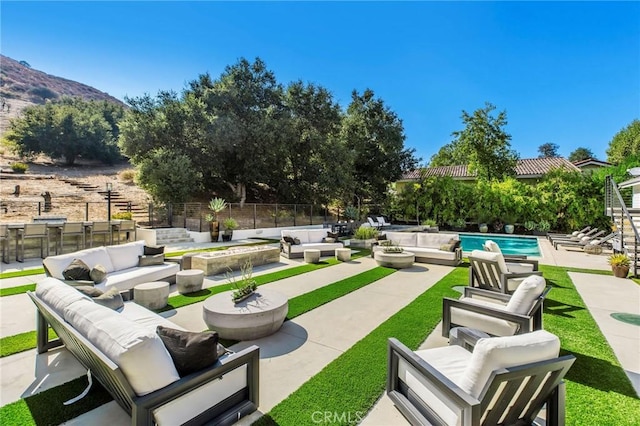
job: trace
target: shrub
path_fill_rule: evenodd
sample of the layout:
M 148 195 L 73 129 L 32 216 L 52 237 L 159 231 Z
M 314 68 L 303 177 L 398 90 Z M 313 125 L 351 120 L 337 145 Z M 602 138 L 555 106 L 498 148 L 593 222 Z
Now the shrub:
M 127 169 L 119 173 L 119 179 L 127 183 L 132 183 L 134 180 L 136 176 L 136 171 L 133 169 Z
M 133 216 L 132 212 L 118 212 L 111 215 L 112 219 L 121 220 L 132 220 Z
M 16 163 L 11 164 L 11 169 L 16 173 L 24 174 L 27 170 L 28 169 L 28 165 L 24 163 L 20 162 L 16 162 Z
M 617 253 L 619 254 L 614 254 L 610 255 L 608 259 L 608 263 L 612 266 L 625 267 L 629 267 L 630 265 L 630 260 L 628 256 L 622 253 Z
M 426 226 L 433 227 L 437 225 L 436 221 L 433 219 L 427 219 L 422 222 L 423 227 L 424 226 Z
M 237 228 L 238 228 L 238 223 L 235 219 L 231 218 L 227 218 L 223 220 L 223 227 L 227 230 L 233 230 Z
M 364 240 L 370 239 L 374 239 L 376 238 L 378 234 L 378 230 L 374 228 L 367 226 L 360 226 L 355 232 L 352 238 Z

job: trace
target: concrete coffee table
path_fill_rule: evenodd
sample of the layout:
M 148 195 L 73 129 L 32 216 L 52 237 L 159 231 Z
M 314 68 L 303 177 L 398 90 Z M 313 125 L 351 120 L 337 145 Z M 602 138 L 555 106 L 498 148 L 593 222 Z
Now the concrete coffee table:
M 251 340 L 267 336 L 277 331 L 281 326 L 288 312 L 288 298 L 283 294 L 273 290 L 258 288 L 252 296 L 238 303 L 234 303 L 231 298 L 231 292 L 226 292 L 215 295 L 205 300 L 203 307 L 203 318 L 209 329 L 217 331 L 220 338 L 236 340 Z
M 345 262 L 346 262 L 350 261 L 351 257 L 351 249 L 349 248 L 339 248 L 335 249 L 335 258 L 340 261 Z
M 376 251 L 374 254 L 374 258 L 379 266 L 389 267 L 397 269 L 407 268 L 412 267 L 415 260 L 415 256 L 414 253 L 405 251 L 401 253 L 386 253 L 382 251 Z
M 316 249 L 305 249 L 303 253 L 305 263 L 318 263 L 320 260 L 321 251 Z
M 170 285 L 168 282 L 163 282 L 151 282 L 139 284 L 134 287 L 134 301 L 138 304 L 152 310 L 164 308 L 167 304 L 168 300 Z

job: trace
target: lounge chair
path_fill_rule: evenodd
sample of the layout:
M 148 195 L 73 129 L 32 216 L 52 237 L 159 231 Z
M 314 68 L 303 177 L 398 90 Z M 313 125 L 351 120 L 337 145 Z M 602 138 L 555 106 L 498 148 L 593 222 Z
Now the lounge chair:
M 599 231 L 598 228 L 594 228 L 585 233 L 579 233 L 579 234 L 575 236 L 565 237 L 559 237 L 549 238 L 549 242 L 561 241 L 561 240 L 565 241 L 569 240 L 570 241 L 578 241 L 585 237 L 592 237 L 599 232 L 603 233 L 605 231 Z
M 610 245 L 609 241 L 613 239 L 618 236 L 618 232 L 613 232 L 608 235 L 600 239 L 596 238 L 578 241 L 557 241 L 553 243 L 555 249 L 557 250 L 558 246 L 575 247 L 585 247 L 589 245 L 602 246 L 609 244 Z
M 601 236 L 605 234 L 606 230 L 601 230 L 589 236 L 584 236 L 578 239 L 574 238 L 570 239 L 556 239 L 551 242 L 557 250 L 557 245 L 569 242 L 570 243 L 576 243 L 587 244 Z
M 524 333 L 543 328 L 543 302 L 551 287 L 545 288 L 546 283 L 544 277 L 532 275 L 525 279 L 512 295 L 508 295 L 486 290 L 466 287 L 463 297 L 459 299 L 443 298 L 442 333 L 444 337 L 448 337 L 451 329 L 458 326 L 473 328 L 494 336 L 504 336 Z
M 569 234 L 555 233 L 548 233 L 546 237 L 550 240 L 554 238 L 568 238 L 575 237 L 579 234 L 583 234 L 589 231 L 592 228 L 589 226 L 587 226 L 582 229 L 578 231 L 573 231 L 573 232 Z
M 381 228 L 388 226 L 391 226 L 391 223 L 387 222 L 386 219 L 382 216 L 378 216 L 377 219 L 378 223 L 379 223 Z
M 381 227 L 379 222 L 375 221 L 370 217 L 367 217 L 367 220 L 370 226 L 376 228 L 376 229 L 380 229 Z
M 546 424 L 552 426 L 565 425 L 565 389 L 563 378 L 576 359 L 571 354 L 559 358 L 560 344 L 558 337 L 543 330 L 516 336 L 485 338 L 479 340 L 471 353 L 458 345 L 416 351 L 412 351 L 396 339 L 390 337 L 388 344 L 387 382 L 386 391 L 389 398 L 412 425 L 532 425 L 546 403 Z
M 520 283 L 526 278 L 531 275 L 543 275 L 538 269 L 538 262 L 533 260 L 524 259 L 520 259 L 515 263 L 510 261 L 509 266 L 502 254 L 480 250 L 473 250 L 468 258 L 470 263 L 469 274 L 469 286 L 482 288 L 503 293 L 513 293 Z

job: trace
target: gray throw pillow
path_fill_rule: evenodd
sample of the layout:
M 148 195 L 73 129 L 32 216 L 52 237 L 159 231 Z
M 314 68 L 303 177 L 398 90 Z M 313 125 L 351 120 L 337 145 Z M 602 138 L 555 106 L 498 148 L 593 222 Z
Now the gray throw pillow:
M 196 332 L 191 332 L 173 329 L 161 326 L 157 326 L 157 333 L 163 342 L 173 361 L 177 371 L 181 377 L 199 371 L 216 363 L 218 359 L 218 333 L 214 331 Z
M 74 259 L 62 272 L 63 277 L 67 280 L 83 280 L 90 281 L 91 279 L 90 274 L 91 268 L 84 262 L 80 259 Z
M 114 310 L 118 310 L 124 306 L 124 302 L 122 297 L 117 288 L 112 288 L 107 291 L 101 295 L 97 297 L 93 297 L 94 302 L 107 307 Z
M 103 292 L 99 289 L 92 286 L 75 286 L 74 288 L 84 294 L 92 298 L 98 297 L 104 294 L 103 293 Z
M 146 246 L 145 244 L 143 254 L 146 255 L 153 255 L 164 254 L 164 251 L 165 247 L 163 246 Z
M 138 266 L 141 267 L 155 265 L 162 265 L 164 262 L 164 254 L 159 254 L 155 255 L 147 255 L 139 256 L 139 261 Z
M 294 245 L 292 244 L 296 244 L 295 243 L 293 238 L 289 236 L 283 236 L 282 238 L 284 241 L 285 242 Z
M 107 270 L 106 269 L 103 265 L 97 264 L 91 269 L 90 273 L 90 277 L 93 282 L 97 284 L 103 282 L 106 278 L 107 274 Z
M 442 244 L 441 246 L 440 244 L 439 250 L 444 251 L 452 252 L 455 251 L 455 245 L 453 244 Z

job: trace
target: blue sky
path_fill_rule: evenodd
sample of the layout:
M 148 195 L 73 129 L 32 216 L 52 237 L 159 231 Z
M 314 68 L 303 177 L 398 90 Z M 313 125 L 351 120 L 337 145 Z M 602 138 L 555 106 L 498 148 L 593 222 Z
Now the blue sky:
M 251 61 L 259 56 L 283 85 L 298 79 L 328 88 L 342 107 L 347 108 L 353 90 L 372 89 L 404 122 L 407 147 L 412 147 L 426 161 L 443 145 L 451 141 L 451 132 L 462 129 L 461 110 L 471 112 L 489 102 L 506 111 L 513 146 L 523 158 L 537 157 L 537 146 L 550 141 L 560 146 L 559 153 L 565 156 L 581 145 L 589 148 L 601 159 L 606 159 L 605 151 L 612 136 L 640 115 L 640 2 L 584 2 L 271 2 L 1 2 L 1 50 L 4 55 L 29 62 L 33 68 L 91 85 L 121 99 L 164 90 L 181 91 L 187 82 L 208 71 L 216 79 L 226 67 L 243 57 Z

